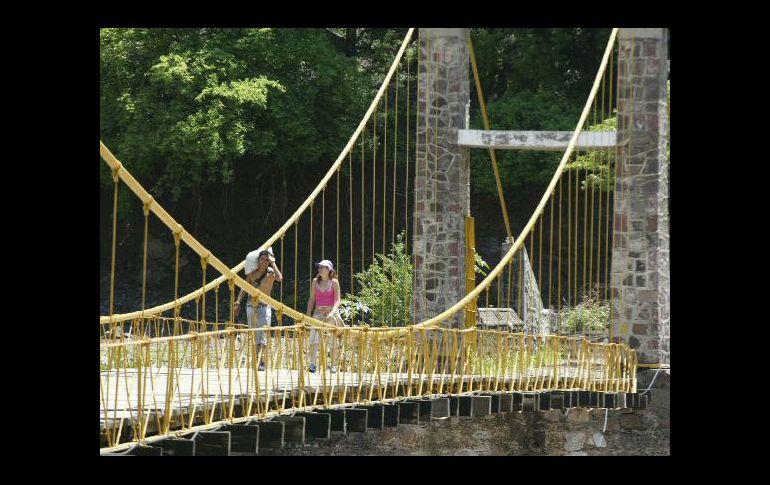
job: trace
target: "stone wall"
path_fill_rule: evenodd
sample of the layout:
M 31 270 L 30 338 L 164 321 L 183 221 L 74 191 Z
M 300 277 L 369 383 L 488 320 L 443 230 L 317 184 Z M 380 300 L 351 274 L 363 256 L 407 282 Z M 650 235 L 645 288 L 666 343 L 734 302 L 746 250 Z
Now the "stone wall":
M 641 363 L 670 363 L 670 304 L 668 180 L 667 136 L 668 115 L 667 111 L 666 58 L 668 39 L 667 29 L 620 29 L 618 65 L 618 121 L 619 163 L 614 194 L 614 223 L 611 281 L 613 335 L 638 351 Z
M 452 417 L 418 425 L 408 424 L 394 428 L 347 434 L 333 433 L 329 440 L 310 441 L 304 445 L 285 448 L 278 454 L 285 455 L 531 455 L 670 455 L 670 373 L 661 370 L 650 393 L 650 402 L 646 409 L 624 409 L 620 410 L 582 409 L 516 412 L 479 417 Z M 640 390 L 645 390 L 655 371 L 646 370 L 640 374 Z
M 418 322 L 436 315 L 448 308 L 464 296 L 466 287 L 465 234 L 465 217 L 469 212 L 469 150 L 456 146 L 457 130 L 465 127 L 466 106 L 469 99 L 469 57 L 467 41 L 467 29 L 437 29 L 420 29 L 420 46 L 416 158 L 413 251 L 415 258 L 414 281 L 414 305 L 415 317 Z M 458 328 L 464 328 L 464 313 L 460 312 L 448 325 Z

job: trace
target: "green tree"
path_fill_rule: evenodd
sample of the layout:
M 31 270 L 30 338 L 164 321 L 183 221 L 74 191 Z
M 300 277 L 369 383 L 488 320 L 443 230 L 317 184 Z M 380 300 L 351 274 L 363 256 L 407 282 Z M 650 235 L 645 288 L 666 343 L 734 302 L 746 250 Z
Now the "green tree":
M 616 154 L 615 150 L 599 150 L 579 155 L 571 162 L 566 165 L 565 170 L 580 170 L 588 172 L 586 178 L 580 182 L 581 191 L 590 188 L 602 191 L 613 191 L 615 186 L 615 166 Z M 613 110 L 613 115 L 596 124 L 588 126 L 585 131 L 617 131 L 617 110 Z M 667 158 L 670 158 L 670 121 L 667 136 Z M 667 105 L 670 106 L 670 81 L 667 81 Z
M 373 326 L 404 326 L 412 323 L 412 315 L 413 269 L 411 257 L 406 251 L 403 232 L 398 234 L 396 242 L 392 244 L 388 254 L 377 253 L 373 264 L 365 270 L 354 275 L 354 279 L 361 286 L 357 295 L 346 294 L 342 304 L 343 308 L 342 313 L 345 319 L 351 321 L 367 321 Z
M 572 104 L 563 96 L 551 91 L 542 89 L 535 91 L 509 92 L 489 107 L 491 129 L 522 130 L 572 130 L 578 118 L 582 107 Z M 501 180 L 507 198 L 518 194 L 539 193 L 550 180 L 562 154 L 555 152 L 547 152 L 499 150 L 496 152 Z M 474 191 L 496 197 L 497 191 L 488 151 L 479 150 L 473 152 L 472 156 L 474 169 L 471 174 L 471 184 Z M 480 114 L 472 122 L 473 129 L 484 129 Z
M 582 170 L 586 174 L 584 179 L 580 181 L 580 189 L 585 190 L 589 188 L 605 192 L 614 190 L 615 184 L 615 175 L 614 171 L 616 155 L 615 150 L 598 150 L 582 154 L 576 156 L 573 161 L 567 163 L 564 170 L 571 170 L 575 171 Z M 589 126 L 585 131 L 617 131 L 617 114 L 597 124 Z
M 101 134 L 106 143 L 140 180 L 149 181 L 148 189 L 156 195 L 170 193 L 174 202 L 209 185 L 229 185 L 240 169 L 248 174 L 248 165 L 271 163 L 275 167 L 313 163 L 334 158 L 363 111 L 364 85 L 353 61 L 337 51 L 319 29 L 101 29 Z M 110 174 L 102 174 L 106 186 Z
M 519 28 L 513 29 L 471 29 L 481 81 L 488 109 L 492 129 L 519 130 L 573 130 L 588 95 L 611 29 L 568 29 Z M 556 152 L 497 151 L 501 180 L 510 206 L 520 206 L 539 194 L 550 180 L 561 156 Z M 473 157 L 472 186 L 474 193 L 487 197 L 496 197 L 496 187 L 488 152 L 480 150 L 473 152 Z M 471 126 L 476 129 L 483 128 L 478 102 L 475 98 L 475 89 L 471 89 L 472 100 Z

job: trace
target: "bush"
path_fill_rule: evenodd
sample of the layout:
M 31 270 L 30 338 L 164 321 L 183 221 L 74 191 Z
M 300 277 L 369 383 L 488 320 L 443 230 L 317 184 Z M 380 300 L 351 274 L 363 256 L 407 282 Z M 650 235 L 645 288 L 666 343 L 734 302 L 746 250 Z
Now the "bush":
M 363 303 L 354 300 L 352 296 L 349 294 L 344 298 L 343 298 L 338 309 L 342 319 L 346 322 L 363 322 L 364 320 L 368 320 L 371 314 L 371 309 Z
M 575 307 L 564 310 L 561 325 L 562 331 L 573 333 L 601 332 L 607 330 L 609 326 L 609 304 L 605 301 L 601 302 L 590 297 L 586 297 L 582 302 Z
M 475 274 L 485 276 L 489 273 L 486 272 L 491 269 L 489 265 L 478 253 L 474 252 L 474 266 Z
M 406 251 L 403 232 L 401 232 L 387 255 L 376 254 L 374 263 L 365 270 L 354 275 L 354 279 L 358 283 L 359 291 L 356 295 L 346 294 L 340 306 L 340 312 L 343 319 L 350 323 L 368 323 L 373 326 L 405 326 L 412 322 L 412 309 L 413 269 L 411 257 Z

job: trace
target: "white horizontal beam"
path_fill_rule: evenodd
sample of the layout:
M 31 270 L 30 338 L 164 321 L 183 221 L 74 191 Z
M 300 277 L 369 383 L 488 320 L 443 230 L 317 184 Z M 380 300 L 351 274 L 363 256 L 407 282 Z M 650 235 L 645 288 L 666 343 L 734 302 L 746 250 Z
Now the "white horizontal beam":
M 459 129 L 457 145 L 474 148 L 487 148 L 550 151 L 564 151 L 567 147 L 572 136 L 573 131 L 514 131 L 492 130 L 471 130 Z M 592 149 L 611 148 L 616 146 L 616 131 L 607 131 L 605 132 L 582 132 L 579 137 L 577 148 L 584 150 Z

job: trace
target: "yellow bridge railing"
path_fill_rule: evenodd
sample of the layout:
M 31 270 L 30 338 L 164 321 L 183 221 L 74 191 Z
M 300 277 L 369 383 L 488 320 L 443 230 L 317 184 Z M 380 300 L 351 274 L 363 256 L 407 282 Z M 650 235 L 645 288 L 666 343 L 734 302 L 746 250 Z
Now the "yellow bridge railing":
M 151 442 L 175 432 L 245 417 L 265 418 L 286 410 L 392 400 L 411 397 L 479 392 L 529 392 L 578 389 L 605 392 L 636 392 L 636 354 L 625 345 L 592 343 L 584 339 L 551 335 L 537 336 L 511 332 L 408 327 L 402 332 L 380 332 L 365 328 L 310 329 L 301 325 L 261 329 L 233 328 L 212 331 L 191 321 L 150 319 L 133 322 L 136 337 L 119 342 L 103 343 L 100 348 L 100 398 L 102 447 L 116 451 L 134 441 Z M 310 373 L 308 363 L 313 338 L 319 341 L 318 367 Z M 264 333 L 264 346 L 256 345 Z

